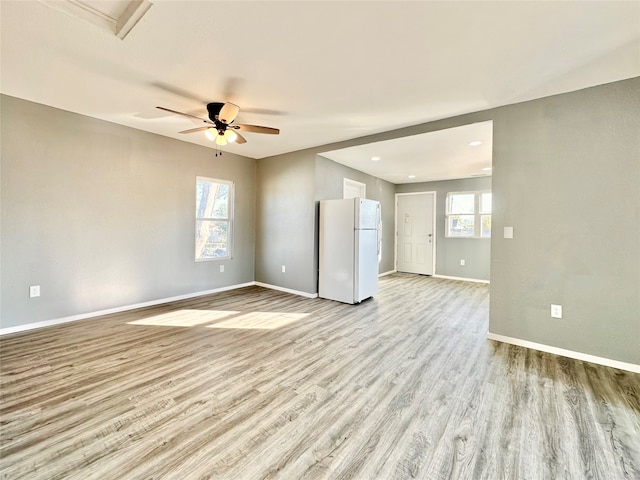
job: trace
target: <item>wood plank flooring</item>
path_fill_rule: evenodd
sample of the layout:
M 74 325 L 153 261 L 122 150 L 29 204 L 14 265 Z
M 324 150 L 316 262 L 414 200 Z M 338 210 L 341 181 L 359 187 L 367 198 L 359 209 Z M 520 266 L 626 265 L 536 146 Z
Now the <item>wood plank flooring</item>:
M 487 285 L 400 274 L 383 277 L 377 297 L 354 306 L 321 299 L 308 299 L 257 287 L 253 287 L 2 337 L 0 341 L 0 479 L 76 479 L 197 479 L 355 479 L 359 480 L 440 479 L 640 479 L 640 375 L 486 340 L 489 290 Z

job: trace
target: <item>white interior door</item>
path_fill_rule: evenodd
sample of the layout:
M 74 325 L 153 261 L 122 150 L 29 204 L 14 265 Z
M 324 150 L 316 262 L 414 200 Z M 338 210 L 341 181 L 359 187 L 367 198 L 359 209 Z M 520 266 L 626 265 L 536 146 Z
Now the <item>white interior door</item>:
M 435 266 L 435 192 L 422 192 L 424 193 L 396 194 L 396 248 L 396 270 L 400 272 L 415 273 L 427 275 L 433 275 Z

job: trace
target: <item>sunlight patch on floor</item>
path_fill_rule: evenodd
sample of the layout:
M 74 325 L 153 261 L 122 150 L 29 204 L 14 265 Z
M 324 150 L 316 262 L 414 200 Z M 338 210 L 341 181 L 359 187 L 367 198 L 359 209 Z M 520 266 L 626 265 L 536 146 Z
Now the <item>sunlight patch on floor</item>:
M 293 323 L 308 316 L 308 313 L 294 313 L 272 312 L 252 312 L 241 315 L 207 326 L 207 328 L 232 329 L 253 329 L 270 330 L 279 328 Z
M 280 328 L 298 321 L 308 316 L 308 313 L 266 312 L 254 312 L 244 313 L 237 311 L 183 309 L 132 321 L 127 323 L 133 325 L 165 326 L 178 327 L 191 327 L 206 324 L 206 328 L 229 329 L 247 329 L 270 330 Z
M 127 324 L 138 325 L 171 326 L 174 327 L 190 327 L 207 323 L 211 323 L 233 315 L 241 313 L 237 311 L 197 310 L 193 309 L 183 309 L 130 322 Z

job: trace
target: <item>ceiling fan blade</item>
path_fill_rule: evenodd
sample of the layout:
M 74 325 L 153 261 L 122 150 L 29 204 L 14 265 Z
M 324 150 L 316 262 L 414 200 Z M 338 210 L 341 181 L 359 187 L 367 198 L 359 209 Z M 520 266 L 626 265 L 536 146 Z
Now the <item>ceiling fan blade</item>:
M 202 118 L 194 115 L 177 111 L 173 110 L 163 107 L 157 106 L 156 108 L 172 113 L 196 119 L 209 124 L 214 124 L 208 120 Z
M 240 110 L 238 106 L 232 103 L 227 102 L 223 105 L 218 114 L 218 120 L 228 125 L 234 121 L 239 111 Z
M 181 131 L 177 133 L 184 134 L 193 133 L 208 130 L 213 127 L 207 126 L 203 126 L 205 127 L 199 127 L 182 131 Z
M 247 142 L 247 140 L 241 135 L 237 132 L 233 132 L 236 133 L 237 137 L 235 141 L 235 143 L 239 144 L 243 144 Z
M 239 124 L 240 125 L 235 125 L 230 128 L 232 128 L 245 132 L 267 134 L 279 134 L 280 130 L 276 128 L 260 126 L 255 125 Z
M 281 110 L 267 109 L 259 108 L 243 107 L 242 109 L 243 113 L 252 113 L 260 115 L 264 115 L 281 116 L 287 115 L 287 112 Z
M 198 103 L 199 104 L 206 103 L 206 100 L 192 92 L 182 89 L 173 85 L 161 82 L 151 82 L 150 85 L 154 87 L 169 93 Z

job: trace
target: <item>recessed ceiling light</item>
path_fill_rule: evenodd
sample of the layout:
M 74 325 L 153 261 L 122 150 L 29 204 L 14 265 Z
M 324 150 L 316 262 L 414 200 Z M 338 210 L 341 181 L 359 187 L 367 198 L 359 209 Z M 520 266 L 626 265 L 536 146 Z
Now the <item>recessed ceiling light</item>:
M 482 144 L 482 142 L 480 141 L 471 141 L 469 144 L 469 146 L 478 146 Z
M 408 178 L 411 179 L 415 178 L 417 176 L 413 175 L 408 175 Z
M 485 171 L 490 171 L 493 169 L 490 167 L 486 167 L 481 170 Z
M 375 162 L 379 161 L 382 159 L 378 156 L 374 156 L 370 158 L 372 159 L 371 160 Z

